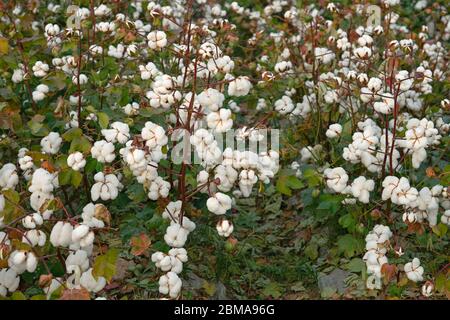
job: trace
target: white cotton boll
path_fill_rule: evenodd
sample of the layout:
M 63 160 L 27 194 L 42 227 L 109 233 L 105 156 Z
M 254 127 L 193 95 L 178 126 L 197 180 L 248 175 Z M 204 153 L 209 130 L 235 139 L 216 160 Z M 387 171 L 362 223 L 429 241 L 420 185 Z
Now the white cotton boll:
M 71 252 L 67 257 L 65 261 L 66 269 L 67 270 L 71 269 L 74 266 L 78 266 L 82 272 L 83 272 L 89 269 L 89 265 L 90 265 L 87 252 L 83 250 L 76 250 L 75 252 Z
M 212 88 L 208 88 L 200 93 L 197 97 L 197 101 L 201 106 L 209 111 L 216 111 L 222 108 L 225 98 L 223 94 L 217 90 Z
M 155 64 L 151 62 L 150 62 L 146 64 L 148 65 L 140 65 L 139 68 L 141 75 L 141 79 L 144 80 L 153 79 L 159 75 L 161 75 L 161 73 L 157 68 Z
M 101 46 L 93 44 L 89 48 L 90 53 L 94 56 L 101 55 L 103 54 L 103 48 Z
M 441 217 L 441 221 L 442 223 L 447 225 L 450 226 L 450 210 L 445 210 L 444 214 Z
M 159 175 L 157 178 L 152 181 L 148 189 L 149 190 L 148 195 L 149 199 L 154 200 L 156 200 L 161 197 L 165 199 L 168 195 L 170 190 L 170 183 L 166 181 L 164 181 Z
M 157 49 L 164 48 L 167 44 L 167 37 L 164 31 L 152 31 L 147 35 L 148 45 L 150 49 Z
M 362 60 L 369 59 L 372 55 L 372 51 L 369 47 L 365 46 L 355 49 L 354 52 L 355 56 L 359 58 L 360 59 L 364 59 Z
M 79 243 L 81 247 L 85 247 L 89 246 L 93 243 L 94 239 L 94 234 L 91 230 L 90 232 L 89 226 L 82 224 L 80 224 L 73 229 L 72 236 L 72 242 L 75 243 Z
M 239 97 L 240 96 L 245 96 L 248 94 L 252 87 L 252 85 L 248 77 L 243 76 L 239 76 L 229 83 L 228 90 L 228 95 L 233 96 Z
M 38 259 L 37 258 L 32 251 L 27 254 L 26 266 L 26 270 L 31 273 L 35 271 L 37 267 L 38 263 Z
M 172 223 L 171 225 L 167 227 L 166 232 L 165 236 L 164 234 L 164 239 L 169 246 L 174 247 L 184 247 L 186 240 L 187 242 L 187 237 L 189 233 L 189 231 L 181 226 L 180 224 L 176 223 Z
M 0 187 L 3 189 L 13 189 L 13 191 L 19 182 L 19 178 L 17 173 L 17 169 L 15 165 L 11 163 L 5 163 L 0 170 Z
M 331 124 L 326 132 L 326 136 L 331 139 L 335 138 L 341 135 L 343 129 L 341 125 L 337 123 L 333 124 Z
M 168 142 L 168 138 L 164 129 L 164 128 L 148 120 L 145 124 L 144 128 L 142 129 L 141 134 L 142 138 L 146 141 L 146 146 L 150 148 L 150 149 L 154 148 L 158 146 L 163 146 L 167 144 Z
M 217 223 L 216 228 L 219 235 L 225 237 L 229 237 L 233 231 L 234 229 L 233 223 L 231 221 L 224 219 L 222 220 L 221 220 Z
M 55 178 L 55 176 L 46 170 L 42 168 L 38 168 L 33 174 L 30 186 L 28 189 L 31 193 L 39 192 L 46 193 L 52 193 L 55 187 L 53 181 Z M 40 208 L 36 209 L 34 210 L 40 210 L 38 209 Z
M 338 167 L 336 168 L 332 168 L 334 169 L 329 168 L 324 171 L 324 174 L 327 180 L 327 186 L 334 191 L 338 193 L 342 192 L 347 186 L 347 183 L 349 178 L 347 174 L 343 168 L 342 167 Z
M 401 70 L 396 74 L 395 79 L 399 82 L 401 91 L 406 91 L 410 89 L 414 81 L 414 78 L 410 76 L 408 71 L 404 70 Z
M 32 68 L 34 76 L 39 77 L 45 77 L 47 74 L 49 70 L 49 65 L 38 60 Z
M 60 147 L 62 143 L 62 139 L 59 134 L 60 133 L 54 132 L 50 132 L 47 136 L 42 139 L 40 143 L 43 152 L 51 154 L 56 154 L 59 150 Z
M 81 274 L 80 281 L 80 285 L 90 292 L 92 292 L 96 293 L 100 291 L 104 288 L 106 284 L 106 280 L 105 278 L 101 276 L 97 277 L 97 279 L 94 277 L 92 273 L 93 269 L 91 268 Z
M 94 12 L 95 16 L 101 17 L 109 15 L 111 13 L 111 9 L 106 6 L 107 5 L 102 4 L 99 6 L 94 8 Z
M 274 105 L 276 111 L 283 115 L 287 114 L 293 111 L 295 106 L 294 105 L 291 98 L 288 96 L 284 95 L 282 98 L 277 100 Z
M 30 230 L 25 232 L 23 237 L 22 238 L 22 242 L 31 245 L 32 247 L 37 246 L 44 246 L 46 242 L 47 237 L 46 235 L 43 231 L 39 230 Z
M 186 249 L 182 248 L 171 248 L 173 249 L 169 250 L 169 255 L 175 257 L 179 260 L 184 263 L 188 261 L 188 257 Z
M 72 168 L 73 170 L 78 171 L 83 168 L 86 164 L 86 161 L 82 153 L 77 151 L 78 152 L 73 153 L 68 156 L 67 161 L 68 166 Z
M 61 221 L 58 221 L 54 226 L 51 232 L 50 237 L 50 241 L 54 247 L 68 247 L 72 242 L 72 237 L 73 227 L 70 223 Z
M 222 133 L 227 131 L 231 129 L 233 125 L 232 114 L 230 110 L 229 109 L 225 109 L 221 108 L 218 112 L 212 112 L 208 114 L 207 119 L 207 124 L 209 128 L 214 130 L 215 132 Z
M 367 84 L 367 87 L 371 92 L 376 93 L 380 91 L 382 89 L 383 83 L 381 79 L 374 77 L 372 77 Z
M 22 224 L 25 228 L 30 229 L 34 229 L 38 226 L 42 225 L 43 223 L 43 219 L 40 213 L 34 213 L 27 216 L 22 219 Z
M 424 269 L 420 264 L 420 260 L 418 258 L 414 258 L 411 262 L 406 263 L 404 267 L 404 270 L 408 278 L 409 279 L 414 282 L 419 282 L 423 281 L 423 277 Z
M 108 142 L 116 143 L 117 142 L 124 144 L 128 141 L 130 137 L 129 126 L 125 123 L 120 122 L 116 121 L 110 125 L 111 129 L 102 129 L 101 132 L 102 134 Z
M 232 199 L 227 195 L 223 193 L 217 192 L 214 196 L 210 197 L 207 201 L 207 207 L 209 211 L 217 215 L 221 215 L 225 214 L 227 210 L 231 209 Z
M 234 69 L 235 63 L 231 59 L 229 56 L 225 55 L 225 56 L 217 58 L 218 59 L 210 59 L 208 62 L 207 67 L 210 72 L 213 73 L 222 72 L 220 73 L 228 74 Z
M 317 47 L 316 49 L 315 47 L 314 55 L 317 63 L 329 64 L 330 63 L 334 60 L 335 56 L 334 52 L 326 48 Z
M 356 178 L 351 185 L 351 191 L 354 197 L 357 198 L 360 202 L 365 203 L 369 203 L 370 192 L 374 190 L 375 185 L 374 181 L 370 179 L 370 180 L 367 179 L 363 176 L 359 176 L 361 177 Z
M 234 184 L 238 177 L 238 172 L 230 165 L 220 165 L 215 168 L 215 174 L 214 178 L 219 180 L 219 185 L 218 183 L 217 187 L 220 191 L 227 192 L 231 190 Z M 215 191 L 214 188 L 211 190 Z
M 98 214 L 102 213 L 105 210 L 107 210 L 105 206 L 102 204 L 98 204 L 88 203 L 83 209 L 83 211 L 81 215 L 83 220 L 83 224 L 88 226 L 92 228 L 102 228 L 105 226 L 105 222 L 97 217 L 97 213 Z
M 124 113 L 130 116 L 137 115 L 139 114 L 139 104 L 135 102 L 130 103 L 126 105 L 123 107 Z
M 37 102 L 42 100 L 47 96 L 45 95 L 49 92 L 49 88 L 47 85 L 41 84 L 37 86 L 35 91 L 32 92 L 32 97 L 35 102 Z
M 182 285 L 182 281 L 181 280 L 176 273 L 172 272 L 168 272 L 168 273 L 160 277 L 159 282 L 159 292 L 163 294 L 169 294 L 170 297 L 174 299 L 177 298 L 181 290 Z
M 7 291 L 12 292 L 16 291 L 18 287 L 20 282 L 20 278 L 17 274 L 16 271 L 10 268 L 4 268 L 0 270 L 0 295 L 5 297 L 7 293 Z
M 93 177 L 96 182 L 91 189 L 91 195 L 92 201 L 96 201 L 100 198 L 104 201 L 110 200 L 114 200 L 118 196 L 119 190 L 123 187 L 117 177 L 113 174 L 107 174 L 105 176 L 103 172 L 99 172 Z
M 25 73 L 23 69 L 15 69 L 12 76 L 11 80 L 15 83 L 19 83 L 23 81 L 25 76 Z
M 72 80 L 73 84 L 78 85 L 78 84 L 83 85 L 87 83 L 88 81 L 88 77 L 84 74 L 80 74 L 79 77 L 75 75 L 72 78 Z
M 20 168 L 22 171 L 26 171 L 34 167 L 33 159 L 29 156 L 26 156 L 26 155 L 22 157 L 19 157 L 19 161 Z
M 113 144 L 113 143 L 105 141 L 106 140 L 99 140 L 101 141 L 96 141 L 91 149 L 91 153 L 93 158 L 102 163 L 108 163 L 113 162 L 116 156 L 115 153 L 115 148 Z

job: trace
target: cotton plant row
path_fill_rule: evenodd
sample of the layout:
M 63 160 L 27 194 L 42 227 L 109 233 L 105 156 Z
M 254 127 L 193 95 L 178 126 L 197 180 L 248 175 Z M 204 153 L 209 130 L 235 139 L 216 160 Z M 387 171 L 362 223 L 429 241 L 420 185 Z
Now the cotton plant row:
M 265 80 L 279 85 L 280 94 L 259 99 L 256 110 L 273 110 L 278 117 L 301 127 L 313 123 L 314 136 L 305 140 L 315 143 L 299 147 L 298 157 L 290 166 L 298 177 L 302 177 L 301 166 L 312 164 L 325 180 L 325 193 L 345 195 L 344 204 L 359 204 L 365 207 L 383 211 L 388 225 L 367 226 L 369 233 L 366 238 L 366 253 L 363 258 L 367 265 L 367 288 L 371 290 L 383 289 L 383 265 L 389 266 L 387 257 L 389 252 L 398 258 L 405 254 L 412 258 L 400 268 L 409 280 L 424 284 L 421 292 L 428 297 L 433 294 L 433 275 L 427 273 L 413 249 L 399 248 L 400 233 L 407 234 L 406 230 L 424 230 L 432 234 L 439 227 L 448 226 L 449 207 L 448 186 L 435 182 L 425 184 L 416 177 L 433 164 L 433 158 L 436 153 L 446 160 L 449 126 L 448 119 L 449 101 L 447 96 L 430 106 L 427 100 L 447 78 L 448 50 L 444 44 L 449 35 L 449 15 L 442 5 L 437 4 L 434 8 L 442 17 L 433 30 L 424 25 L 414 35 L 397 12 L 401 11 L 398 1 L 382 1 L 377 4 L 381 14 L 379 22 L 371 23 L 367 6 L 357 5 L 346 7 L 330 2 L 322 6 L 313 4 L 299 8 L 288 1 L 274 1 L 259 12 L 242 7 L 235 1 L 229 8 L 255 24 L 255 34 L 270 34 L 266 40 L 256 36 L 248 41 L 250 46 L 265 41 L 269 49 L 261 55 L 256 68 Z M 359 17 L 360 24 L 340 29 L 340 22 L 352 16 Z M 415 10 L 421 10 L 427 2 L 418 1 Z M 398 230 L 394 225 L 403 223 L 404 228 Z M 332 161 L 327 153 L 337 153 Z M 281 22 L 277 25 L 273 23 L 273 18 Z
M 165 6 L 150 1 L 146 8 L 139 2 L 132 3 L 132 13 L 104 4 L 92 7 L 66 8 L 52 3 L 45 8 L 28 9 L 16 6 L 11 14 L 2 15 L 2 20 L 19 29 L 20 17 L 42 10 L 68 18 L 66 26 L 49 17 L 45 24 L 38 20 L 28 32 L 45 39 L 43 49 L 51 51 L 51 55 L 39 55 L 39 60 L 34 60 L 22 51 L 8 80 L 16 88 L 23 88 L 26 102 L 36 112 L 50 104 L 62 112 L 65 122 L 49 129 L 40 140 L 20 146 L 16 160 L 3 165 L 0 171 L 0 211 L 11 210 L 12 203 L 20 209 L 20 218 L 2 218 L 2 260 L 6 261 L 0 272 L 0 295 L 7 296 L 19 289 L 23 272 L 35 272 L 38 266 L 46 270 L 47 275 L 39 281 L 48 299 L 61 290 L 85 290 L 99 298 L 110 279 L 97 275 L 93 263 L 98 255 L 98 233 L 107 233 L 115 213 L 110 204 L 134 182 L 142 185 L 149 202 L 167 203 L 161 214 L 168 224 L 163 238 L 170 250 L 153 252 L 150 258 L 162 274 L 159 279 L 159 292 L 174 299 L 181 295 L 183 266 L 188 260 L 188 235 L 196 229 L 195 221 L 189 217 L 188 202 L 202 194 L 206 195 L 205 208 L 211 215 L 219 236 L 230 237 L 234 229 L 230 213 L 235 203 L 235 198 L 251 196 L 255 185 L 269 183 L 278 171 L 278 150 L 254 151 L 237 148 L 239 142 L 263 140 L 264 123 L 242 127 L 234 122 L 241 104 L 251 92 L 255 81 L 248 76 L 241 75 L 223 40 L 236 27 L 225 18 L 228 12 L 219 4 L 205 6 L 205 18 L 191 20 L 193 4 L 177 1 Z M 113 105 L 108 117 L 101 109 L 104 104 L 98 108 L 92 106 L 97 90 L 109 90 L 122 80 L 122 85 L 142 88 L 123 105 Z M 110 74 L 100 85 L 97 77 L 106 59 L 127 70 L 126 74 Z M 73 210 L 68 193 L 68 183 L 87 191 L 80 198 L 82 209 Z M 65 276 L 53 277 L 46 260 L 56 257 L 64 262 Z M 175 164 L 176 147 L 188 143 L 188 152 L 183 151 L 183 161 Z M 223 147 L 223 138 L 229 133 L 235 133 L 236 144 Z M 150 112 L 163 117 L 163 122 L 141 117 L 141 112 Z M 186 172 L 196 175 L 196 187 L 186 186 Z M 63 89 L 47 81 L 56 74 L 64 84 Z M 21 234 L 18 241 L 9 237 L 11 232 Z M 64 51 L 64 45 L 75 44 L 74 50 Z M 20 199 L 15 198 L 19 193 L 28 195 Z M 289 66 L 279 65 L 279 70 L 286 70 Z

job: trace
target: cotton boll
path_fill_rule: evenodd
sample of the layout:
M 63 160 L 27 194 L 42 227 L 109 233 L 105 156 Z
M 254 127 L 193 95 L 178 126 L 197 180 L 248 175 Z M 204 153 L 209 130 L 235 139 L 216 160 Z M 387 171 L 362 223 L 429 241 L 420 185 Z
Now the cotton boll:
M 147 36 L 148 41 L 148 45 L 150 49 L 159 49 L 164 48 L 167 44 L 167 37 L 164 31 L 151 31 Z
M 370 192 L 374 190 L 375 183 L 373 180 L 369 180 L 364 177 L 365 176 L 360 176 L 354 180 L 351 186 L 351 191 L 354 197 L 358 198 L 359 201 L 363 203 L 369 203 Z
M 340 193 L 341 192 L 346 188 L 347 184 L 349 178 L 344 169 L 340 167 L 336 167 L 338 168 L 331 169 L 329 168 L 324 171 L 324 174 L 327 180 L 327 185 L 328 187 L 336 192 Z
M 68 166 L 72 168 L 73 170 L 78 171 L 83 168 L 86 164 L 86 160 L 84 158 L 82 153 L 77 151 L 78 152 L 73 153 L 68 156 L 67 161 Z
M 114 200 L 119 195 L 119 190 L 123 187 L 119 180 L 114 174 L 110 174 L 104 175 L 103 172 L 99 172 L 93 177 L 96 182 L 91 189 L 91 195 L 92 201 L 97 201 L 100 197 L 104 201 L 110 200 Z
M 276 101 L 275 102 L 274 106 L 276 111 L 283 115 L 287 114 L 293 111 L 295 106 L 290 97 L 285 95 L 280 99 Z
M 197 97 L 197 100 L 200 105 L 208 111 L 216 111 L 220 109 L 223 105 L 225 98 L 223 94 L 217 90 L 212 88 L 208 88 L 200 93 Z
M 182 281 L 181 280 L 176 273 L 172 272 L 168 272 L 167 274 L 160 277 L 159 282 L 159 292 L 163 294 L 169 294 L 170 297 L 174 299 L 177 298 L 181 290 L 182 285 Z
M 158 176 L 157 178 L 152 181 L 151 181 L 150 185 L 148 189 L 149 190 L 148 195 L 149 199 L 154 200 L 156 200 L 161 197 L 165 199 L 168 195 L 170 190 L 170 183 L 166 181 L 165 181 L 160 177 Z
M 71 224 L 67 222 L 59 221 L 54 225 L 54 226 L 51 232 L 50 237 L 50 241 L 54 247 L 68 247 L 72 242 L 72 236 L 73 228 Z
M 343 129 L 341 125 L 336 123 L 335 124 L 331 124 L 326 132 L 326 136 L 331 139 L 335 138 L 341 135 Z
M 83 211 L 81 215 L 83 220 L 83 224 L 88 226 L 92 228 L 104 228 L 105 224 L 104 220 L 108 220 L 109 219 L 108 214 L 109 216 L 109 213 L 106 207 L 102 204 L 98 204 L 88 203 L 83 209 Z
M 4 297 L 6 296 L 7 292 L 12 292 L 16 291 L 19 285 L 20 281 L 20 277 L 17 275 L 16 271 L 10 268 L 4 268 L 0 270 L 0 295 Z
M 207 117 L 207 121 L 208 127 L 218 133 L 222 133 L 227 131 L 231 129 L 233 125 L 232 115 L 230 110 L 229 109 L 225 109 L 221 108 L 218 112 L 213 112 L 209 113 Z
M 72 243 L 79 243 L 81 247 L 86 247 L 90 246 L 93 242 L 95 237 L 93 232 L 89 230 L 89 226 L 81 224 L 80 224 L 73 229 L 72 236 Z
M 105 278 L 101 276 L 97 277 L 97 279 L 94 277 L 92 273 L 93 269 L 91 268 L 81 274 L 80 281 L 80 285 L 90 292 L 92 292 L 96 293 L 100 291 L 104 288 L 106 284 L 106 280 Z
M 233 232 L 234 228 L 233 224 L 231 221 L 224 219 L 222 220 L 221 220 L 217 223 L 216 228 L 219 235 L 225 237 L 229 237 L 232 232 Z
M 423 277 L 424 269 L 420 264 L 420 260 L 418 258 L 414 258 L 411 262 L 406 263 L 404 267 L 404 270 L 408 278 L 409 279 L 414 282 L 419 282 L 423 281 Z
M 75 266 L 79 267 L 81 271 L 85 271 L 89 269 L 89 261 L 87 252 L 83 250 L 76 250 L 75 252 L 71 252 L 67 257 L 65 263 L 67 271 L 68 270 L 69 270 Z
M 209 198 L 207 201 L 207 207 L 209 211 L 213 213 L 219 215 L 221 215 L 225 214 L 227 210 L 231 209 L 231 205 L 232 201 L 230 197 L 228 195 L 218 192 L 214 195 L 215 196 Z
M 45 233 L 43 231 L 39 230 L 30 230 L 25 232 L 22 238 L 22 242 L 28 244 L 33 247 L 36 246 L 41 246 L 41 247 L 45 245 L 47 237 Z
M 35 213 L 28 215 L 22 219 L 22 224 L 25 228 L 30 229 L 34 229 L 38 226 L 42 225 L 43 223 L 43 219 L 41 215 L 42 214 L 35 212 L 37 213 Z
M 229 83 L 228 90 L 228 95 L 233 96 L 239 97 L 240 96 L 245 96 L 248 94 L 252 87 L 252 85 L 248 78 L 248 77 L 241 76 L 234 79 L 234 80 Z
M 43 152 L 51 154 L 56 154 L 59 150 L 60 147 L 62 143 L 62 139 L 59 134 L 60 133 L 54 132 L 50 132 L 47 136 L 42 139 L 40 144 Z
M 5 163 L 0 170 L 0 187 L 3 189 L 10 189 L 14 190 L 16 186 L 19 182 L 19 178 L 17 173 L 17 169 L 15 165 L 11 163 Z
M 110 125 L 111 129 L 102 129 L 101 132 L 103 136 L 104 136 L 106 141 L 114 143 L 118 142 L 123 144 L 127 142 L 130 138 L 129 127 L 126 123 L 124 123 L 116 121 Z
M 174 223 L 169 226 L 168 226 L 166 230 L 166 234 L 164 235 L 164 239 L 169 246 L 176 247 L 184 247 L 186 240 L 187 242 L 187 237 L 189 233 L 189 231 L 181 226 L 181 225 L 177 223 Z
M 37 61 L 33 67 L 32 68 L 34 76 L 39 77 L 45 77 L 47 74 L 49 70 L 49 68 L 48 64 L 44 63 L 41 61 Z
M 115 153 L 115 148 L 113 144 L 113 143 L 105 141 L 106 140 L 99 140 L 101 141 L 96 141 L 91 149 L 91 153 L 93 158 L 102 163 L 108 163 L 113 162 L 116 156 Z
M 146 141 L 146 146 L 152 149 L 158 146 L 163 146 L 167 144 L 168 142 L 168 138 L 164 129 L 164 128 L 148 120 L 145 124 L 144 128 L 142 129 L 141 134 L 142 138 Z

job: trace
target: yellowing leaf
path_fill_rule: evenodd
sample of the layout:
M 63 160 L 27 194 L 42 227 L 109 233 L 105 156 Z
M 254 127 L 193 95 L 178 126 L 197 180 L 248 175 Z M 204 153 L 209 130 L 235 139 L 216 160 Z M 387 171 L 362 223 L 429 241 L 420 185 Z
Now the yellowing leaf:
M 8 41 L 6 38 L 1 37 L 0 40 L 0 54 L 5 55 L 3 54 L 7 54 L 9 50 L 9 46 Z
M 96 277 L 100 277 L 101 276 L 105 278 L 109 282 L 116 273 L 116 266 L 117 260 L 119 253 L 119 249 L 112 248 L 107 251 L 107 253 L 103 255 L 97 256 L 94 262 L 93 270 L 92 274 Z
M 150 239 L 148 237 L 145 233 L 141 233 L 141 234 L 137 236 L 133 236 L 130 241 L 131 247 L 131 252 L 134 256 L 138 256 L 144 254 L 145 251 L 150 247 L 151 243 Z

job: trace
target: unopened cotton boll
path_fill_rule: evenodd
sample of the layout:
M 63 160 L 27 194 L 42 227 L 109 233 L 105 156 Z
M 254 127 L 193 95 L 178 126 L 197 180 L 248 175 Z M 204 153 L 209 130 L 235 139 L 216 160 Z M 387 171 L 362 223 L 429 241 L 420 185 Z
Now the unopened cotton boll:
M 104 140 L 99 140 L 101 141 L 96 141 L 91 149 L 91 153 L 93 158 L 102 163 L 109 163 L 113 161 L 114 161 L 115 157 L 116 157 L 114 144 L 112 142 L 108 142 Z
M 214 196 L 210 197 L 207 201 L 207 207 L 209 211 L 217 215 L 221 215 L 225 214 L 227 210 L 231 209 L 232 199 L 227 195 L 223 193 L 217 192 Z
M 216 228 L 219 235 L 225 237 L 229 237 L 232 232 L 233 232 L 234 228 L 233 224 L 231 221 L 224 219 L 222 220 L 221 220 L 217 223 Z
M 182 281 L 181 280 L 176 273 L 172 272 L 168 272 L 167 274 L 160 277 L 159 282 L 159 292 L 163 294 L 169 294 L 170 297 L 174 299 L 177 298 L 181 290 L 182 285 Z
M 408 278 L 409 279 L 414 282 L 419 282 L 423 280 L 423 278 L 424 268 L 420 265 L 420 261 L 418 258 L 414 258 L 411 262 L 406 263 L 404 267 L 404 270 Z
M 240 96 L 245 96 L 248 94 L 252 87 L 252 85 L 248 77 L 243 76 L 239 76 L 229 83 L 228 90 L 228 95 L 233 96 L 239 97 Z
M 334 138 L 335 138 L 341 135 L 343 129 L 341 125 L 336 123 L 335 124 L 331 124 L 326 132 L 326 136 L 331 139 Z
M 72 242 L 72 237 L 73 227 L 70 223 L 61 221 L 58 221 L 54 226 L 51 232 L 50 237 L 50 241 L 54 247 L 68 247 Z
M 59 150 L 60 147 L 62 143 L 62 139 L 59 134 L 60 133 L 54 132 L 50 132 L 47 136 L 42 139 L 40 144 L 43 152 L 51 154 L 56 154 Z
M 86 161 L 82 153 L 77 151 L 78 152 L 73 153 L 68 156 L 67 161 L 68 166 L 72 168 L 73 170 L 78 171 L 83 168 L 86 164 Z

